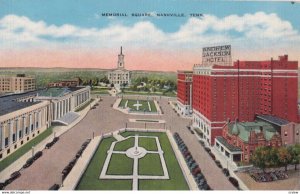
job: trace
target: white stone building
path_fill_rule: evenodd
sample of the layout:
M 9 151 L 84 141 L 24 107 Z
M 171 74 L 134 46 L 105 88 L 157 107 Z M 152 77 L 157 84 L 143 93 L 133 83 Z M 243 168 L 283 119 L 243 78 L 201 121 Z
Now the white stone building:
M 124 56 L 122 52 L 122 46 L 121 49 L 119 56 L 118 54 L 118 61 L 117 68 L 112 70 L 108 72 L 108 78 L 110 83 L 121 85 L 121 84 L 125 84 L 130 85 L 131 81 L 131 73 L 130 71 L 125 69 Z

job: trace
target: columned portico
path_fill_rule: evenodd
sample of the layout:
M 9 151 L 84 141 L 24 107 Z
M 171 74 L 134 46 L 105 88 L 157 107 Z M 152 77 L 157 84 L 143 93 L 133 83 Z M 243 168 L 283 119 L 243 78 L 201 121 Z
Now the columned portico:
M 9 146 L 13 144 L 13 120 L 12 120 L 8 123 L 9 125 L 9 143 L 8 144 Z

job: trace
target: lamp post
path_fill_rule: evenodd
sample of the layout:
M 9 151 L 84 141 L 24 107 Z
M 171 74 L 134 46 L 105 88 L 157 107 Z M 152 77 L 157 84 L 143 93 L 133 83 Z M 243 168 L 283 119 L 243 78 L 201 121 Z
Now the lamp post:
M 34 146 L 32 146 L 32 158 L 34 155 Z

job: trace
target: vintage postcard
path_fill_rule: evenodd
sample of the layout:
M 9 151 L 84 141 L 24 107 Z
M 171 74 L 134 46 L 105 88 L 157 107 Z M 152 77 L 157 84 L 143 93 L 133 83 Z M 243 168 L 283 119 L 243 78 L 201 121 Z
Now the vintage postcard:
M 73 192 L 78 191 L 152 190 L 211 191 L 215 192 L 245 190 L 252 192 L 270 190 L 293 194 L 298 194 L 300 187 L 300 102 L 298 85 L 300 53 L 300 1 L 293 1 L 190 0 L 84 0 L 56 0 L 48 1 L 26 0 L 0 0 L 0 189 L 2 193 L 30 192 L 54 190 Z

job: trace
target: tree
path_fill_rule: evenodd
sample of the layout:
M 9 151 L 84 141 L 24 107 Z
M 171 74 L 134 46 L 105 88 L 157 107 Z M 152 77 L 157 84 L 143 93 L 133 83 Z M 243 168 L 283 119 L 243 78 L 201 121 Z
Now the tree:
M 250 162 L 255 166 L 259 167 L 260 168 L 265 172 L 265 168 L 268 167 L 270 151 L 271 150 L 270 148 L 265 146 L 263 146 L 256 148 L 256 149 L 250 158 Z
M 284 166 L 285 167 L 285 171 L 287 171 L 287 166 L 290 162 L 291 163 L 292 156 L 291 155 L 288 151 L 287 147 L 279 147 L 278 150 L 277 154 L 278 160 L 278 162 L 280 166 Z
M 299 164 L 300 160 L 300 144 L 295 144 L 297 145 L 290 146 L 287 148 L 289 153 L 290 153 L 291 157 L 291 161 L 290 164 L 294 164 L 295 166 L 295 170 L 297 170 L 297 165 Z

